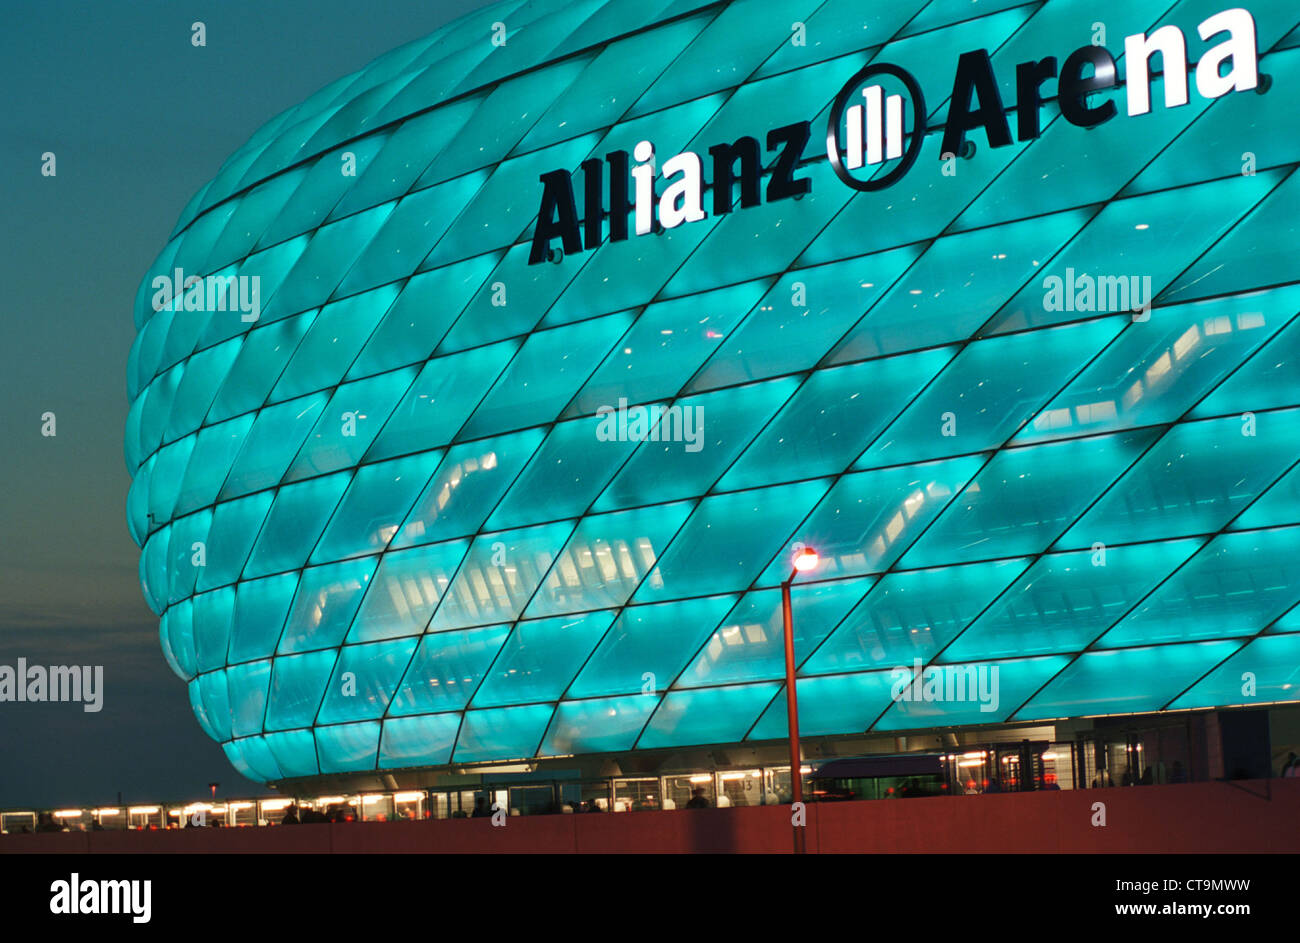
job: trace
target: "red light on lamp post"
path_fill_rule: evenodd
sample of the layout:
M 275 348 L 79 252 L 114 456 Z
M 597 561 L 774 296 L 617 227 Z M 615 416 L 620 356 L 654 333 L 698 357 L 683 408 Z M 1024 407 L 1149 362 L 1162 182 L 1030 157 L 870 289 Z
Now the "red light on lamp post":
M 789 578 L 781 584 L 784 640 L 789 745 L 791 761 L 792 804 L 803 804 L 801 773 L 801 754 L 799 742 L 798 715 L 795 669 L 795 659 L 790 590 L 791 584 L 798 574 L 813 570 L 819 563 L 818 554 L 812 548 L 802 547 L 793 559 L 793 570 Z M 799 854 L 806 852 L 805 827 L 796 825 L 794 829 L 794 853 Z

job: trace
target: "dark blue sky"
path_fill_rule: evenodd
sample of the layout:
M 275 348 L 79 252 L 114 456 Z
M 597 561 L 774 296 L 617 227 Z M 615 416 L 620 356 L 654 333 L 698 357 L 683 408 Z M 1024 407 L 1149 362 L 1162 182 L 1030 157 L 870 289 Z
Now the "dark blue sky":
M 226 0 L 190 3 L 159 0 L 54 1 L 7 8 L 0 46 L 6 105 L 0 148 L 0 185 L 6 241 L 0 271 L 5 340 L 0 353 L 0 663 L 104 665 L 104 710 L 86 714 L 78 704 L 0 704 L 0 808 L 93 804 L 108 801 L 199 797 L 215 779 L 225 795 L 264 791 L 238 776 L 192 715 L 183 683 L 167 668 L 157 641 L 157 619 L 144 603 L 137 579 L 138 552 L 127 531 L 124 508 L 129 481 L 123 458 L 127 356 L 133 338 L 132 305 L 141 277 L 168 237 L 185 203 L 235 149 L 268 120 L 331 81 L 485 3 L 472 0 Z M 206 23 L 207 48 L 191 46 L 191 23 Z M 57 436 L 41 437 L 41 414 L 56 413 Z M 41 154 L 57 155 L 57 177 L 41 176 Z

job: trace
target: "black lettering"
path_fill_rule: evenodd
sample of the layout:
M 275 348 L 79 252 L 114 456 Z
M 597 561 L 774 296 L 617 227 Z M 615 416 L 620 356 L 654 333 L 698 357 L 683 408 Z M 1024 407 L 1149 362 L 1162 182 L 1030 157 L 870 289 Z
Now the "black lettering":
M 598 247 L 601 241 L 603 232 L 603 206 L 602 201 L 603 179 L 603 162 L 599 159 L 591 159 L 582 163 L 581 168 L 583 174 L 584 188 L 583 244 L 585 249 L 593 249 Z
M 734 164 L 739 159 L 741 166 L 741 182 L 740 205 L 743 209 L 760 204 L 760 146 L 758 140 L 751 136 L 745 136 L 733 143 L 716 145 L 709 148 L 712 165 L 713 215 L 721 215 L 731 212 L 733 207 Z
M 582 247 L 571 176 L 567 171 L 557 170 L 540 175 L 540 180 L 544 187 L 529 258 L 530 265 L 546 261 L 549 256 L 551 239 L 561 237 L 564 253 L 570 254 L 582 251 Z
M 990 146 L 999 147 L 1013 143 L 997 84 L 994 78 L 987 50 L 981 49 L 961 54 L 959 59 L 940 154 L 962 155 L 966 132 L 980 126 L 984 128 Z M 972 92 L 979 99 L 979 107 L 972 112 L 971 107 Z
M 1078 49 L 1068 57 L 1062 67 L 1058 90 L 1058 103 L 1063 116 L 1072 123 L 1081 127 L 1093 127 L 1116 115 L 1116 106 L 1112 100 L 1094 108 L 1088 108 L 1085 97 L 1091 92 L 1113 87 L 1117 84 L 1117 72 L 1114 59 L 1104 47 L 1086 46 Z M 1085 78 L 1081 76 L 1084 68 L 1090 63 L 1093 67 L 1093 74 Z
M 808 120 L 768 131 L 766 138 L 766 146 L 769 152 L 781 144 L 782 148 L 774 163 L 766 190 L 766 201 L 771 202 L 804 194 L 811 191 L 811 180 L 807 178 L 796 179 L 793 174 L 810 137 L 811 126 Z
M 1016 71 L 1018 140 L 1022 142 L 1038 138 L 1041 132 L 1040 121 L 1040 109 L 1042 102 L 1040 89 L 1043 82 L 1057 75 L 1057 61 L 1055 57 L 1049 57 L 1040 61 L 1032 61 L 1019 64 Z
M 609 205 L 610 241 L 622 241 L 628 239 L 628 214 L 631 208 L 629 197 L 629 187 L 630 171 L 629 154 L 625 151 L 619 150 L 607 154 L 606 158 L 610 171 L 610 201 Z

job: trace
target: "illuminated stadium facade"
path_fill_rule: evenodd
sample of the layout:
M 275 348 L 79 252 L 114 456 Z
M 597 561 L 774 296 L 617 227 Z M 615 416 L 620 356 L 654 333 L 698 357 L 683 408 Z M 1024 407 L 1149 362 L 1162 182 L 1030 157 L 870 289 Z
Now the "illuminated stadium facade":
M 547 0 L 494 5 L 388 54 L 267 123 L 195 195 L 139 289 L 129 370 L 128 515 L 168 663 L 187 684 L 198 722 L 250 779 L 411 786 L 479 767 L 600 772 L 779 764 L 786 730 L 780 589 L 798 543 L 817 548 L 821 562 L 792 588 L 801 727 L 809 757 L 998 740 L 1072 741 L 1118 717 L 1185 726 L 1298 699 L 1300 681 L 1300 283 L 1293 257 L 1300 206 L 1300 14 L 1285 0 L 1230 11 L 1217 4 L 1137 0 L 1103 16 L 1088 2 Z

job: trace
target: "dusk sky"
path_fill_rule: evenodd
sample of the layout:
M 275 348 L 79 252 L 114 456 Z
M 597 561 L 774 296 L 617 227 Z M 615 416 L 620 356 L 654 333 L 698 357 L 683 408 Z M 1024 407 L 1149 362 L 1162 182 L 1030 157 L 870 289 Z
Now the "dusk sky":
M 189 4 L 149 0 L 85 3 L 58 1 L 9 8 L 0 45 L 8 104 L 0 161 L 8 248 L 0 265 L 7 342 L 0 347 L 0 440 L 4 445 L 0 476 L 0 664 L 103 665 L 105 690 L 101 713 L 84 713 L 80 704 L 0 704 L 0 808 L 94 804 L 112 801 L 200 798 L 211 781 L 221 782 L 221 796 L 262 794 L 268 790 L 239 776 L 194 719 L 183 682 L 168 669 L 158 643 L 158 620 L 146 606 L 137 577 L 138 551 L 127 531 L 125 504 L 130 481 L 123 457 L 127 356 L 133 339 L 132 306 L 142 275 L 164 245 L 186 202 L 262 124 L 331 81 L 485 3 L 468 0 L 384 0 L 376 5 L 334 0 L 242 0 Z M 191 45 L 191 23 L 206 23 L 207 47 Z M 41 155 L 55 153 L 57 176 L 41 176 Z M 57 435 L 43 438 L 41 415 L 55 413 Z

